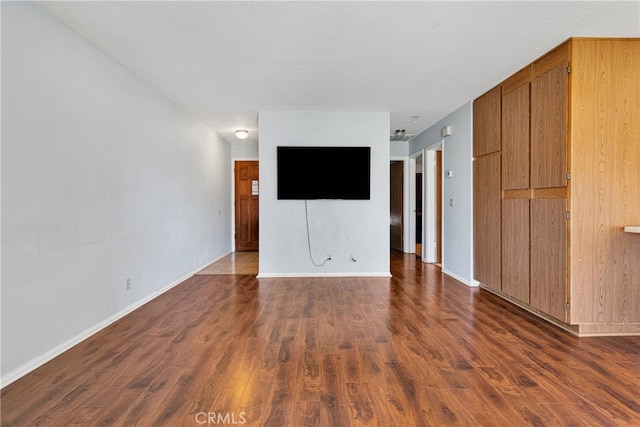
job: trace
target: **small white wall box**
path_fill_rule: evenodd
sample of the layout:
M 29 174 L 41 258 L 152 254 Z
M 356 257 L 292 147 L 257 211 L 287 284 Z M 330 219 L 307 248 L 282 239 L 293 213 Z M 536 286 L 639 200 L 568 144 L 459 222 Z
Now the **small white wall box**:
M 441 135 L 442 137 L 446 137 L 452 135 L 452 126 L 446 126 L 441 129 Z
M 448 170 L 445 172 L 445 176 L 448 178 L 452 178 L 453 176 L 453 172 L 452 170 Z

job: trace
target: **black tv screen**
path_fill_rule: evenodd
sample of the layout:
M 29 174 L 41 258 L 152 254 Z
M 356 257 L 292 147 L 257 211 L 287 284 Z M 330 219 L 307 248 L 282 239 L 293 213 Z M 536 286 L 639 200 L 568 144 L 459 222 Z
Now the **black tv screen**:
M 277 197 L 281 200 L 342 199 L 355 200 L 370 200 L 370 147 L 312 147 L 278 146 L 277 151 Z

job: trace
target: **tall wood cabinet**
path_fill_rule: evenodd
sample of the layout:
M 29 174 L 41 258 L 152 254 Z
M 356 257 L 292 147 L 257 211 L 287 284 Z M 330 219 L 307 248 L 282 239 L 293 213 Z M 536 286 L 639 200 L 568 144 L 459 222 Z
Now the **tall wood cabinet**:
M 502 176 L 502 246 L 505 254 L 502 258 L 502 274 L 503 292 L 510 297 L 527 304 L 530 302 L 530 261 L 529 257 L 530 241 L 530 165 L 530 66 L 511 76 L 502 85 L 502 135 L 503 140 L 502 153 L 503 160 L 501 172 Z
M 640 224 L 640 39 L 612 39 L 572 38 L 512 76 L 474 102 L 474 238 L 476 278 L 483 287 L 579 335 L 640 334 L 640 237 L 624 232 L 624 225 Z M 500 123 L 500 136 L 490 136 L 499 143 L 488 144 L 486 125 Z M 496 250 L 496 239 L 501 249 Z
M 489 91 L 474 102 L 473 109 L 474 162 L 473 175 L 475 186 L 473 205 L 474 209 L 474 269 L 476 279 L 489 288 L 497 291 L 501 289 L 501 275 L 500 206 L 501 192 L 500 188 L 501 142 L 501 88 L 497 87 Z

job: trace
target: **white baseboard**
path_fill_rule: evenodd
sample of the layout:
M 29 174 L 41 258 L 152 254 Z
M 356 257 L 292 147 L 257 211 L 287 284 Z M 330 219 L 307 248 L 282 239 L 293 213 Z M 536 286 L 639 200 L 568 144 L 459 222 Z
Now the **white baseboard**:
M 115 322 L 130 313 L 164 293 L 181 283 L 214 262 L 222 258 L 232 252 L 228 252 L 223 255 L 213 260 L 208 262 L 157 291 L 127 307 L 93 326 L 85 330 L 43 354 L 16 368 L 2 376 L 0 383 L 0 388 L 3 388 L 46 363 Z
M 368 272 L 364 273 L 362 272 L 348 273 L 341 272 L 337 273 L 259 273 L 257 276 L 258 279 L 263 278 L 293 278 L 298 277 L 302 278 L 313 277 L 391 277 L 391 274 L 388 272 Z
M 469 280 L 457 275 L 456 274 L 442 268 L 442 272 L 455 279 L 470 287 L 478 287 L 480 283 L 475 280 Z

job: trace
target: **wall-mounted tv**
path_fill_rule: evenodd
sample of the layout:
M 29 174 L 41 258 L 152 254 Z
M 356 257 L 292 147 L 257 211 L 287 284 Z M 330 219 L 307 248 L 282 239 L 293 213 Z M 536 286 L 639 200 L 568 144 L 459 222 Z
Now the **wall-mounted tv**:
M 370 200 L 370 147 L 341 147 L 278 146 L 277 151 L 277 196 L 279 200 L 345 199 L 350 200 Z

